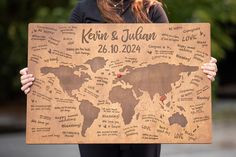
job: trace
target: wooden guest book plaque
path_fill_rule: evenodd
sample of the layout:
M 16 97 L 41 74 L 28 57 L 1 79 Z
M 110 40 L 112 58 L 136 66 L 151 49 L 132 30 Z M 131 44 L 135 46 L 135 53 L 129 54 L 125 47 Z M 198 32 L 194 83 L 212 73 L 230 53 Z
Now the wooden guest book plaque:
M 29 24 L 28 63 L 29 70 L 36 78 L 30 92 L 27 96 L 27 129 L 26 143 L 31 144 L 54 144 L 77 143 L 211 143 L 212 128 L 211 119 L 211 83 L 199 67 L 210 61 L 210 24 L 197 24 Z

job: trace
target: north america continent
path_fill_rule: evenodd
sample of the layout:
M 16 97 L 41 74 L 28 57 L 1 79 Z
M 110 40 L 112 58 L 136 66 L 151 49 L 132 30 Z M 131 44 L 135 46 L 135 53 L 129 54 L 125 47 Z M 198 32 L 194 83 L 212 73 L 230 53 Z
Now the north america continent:
M 40 69 L 42 74 L 46 75 L 50 73 L 51 73 L 56 76 L 59 80 L 59 83 L 64 92 L 65 92 L 71 97 L 73 97 L 77 99 L 72 93 L 73 90 L 79 90 L 85 82 L 89 82 L 87 81 L 92 79 L 91 78 L 90 75 L 80 70 L 87 70 L 87 68 L 83 66 L 83 65 L 72 68 L 67 66 L 59 65 L 61 66 L 53 68 L 51 67 L 43 67 Z M 81 71 L 80 74 L 80 76 L 73 73 L 76 71 Z

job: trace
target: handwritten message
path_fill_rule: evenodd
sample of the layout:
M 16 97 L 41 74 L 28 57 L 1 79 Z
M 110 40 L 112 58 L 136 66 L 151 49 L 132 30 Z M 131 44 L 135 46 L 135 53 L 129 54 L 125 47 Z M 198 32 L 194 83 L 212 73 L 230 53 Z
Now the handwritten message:
M 211 82 L 202 71 L 200 67 L 210 61 L 210 25 L 202 23 L 190 24 L 38 24 L 29 24 L 28 41 L 28 64 L 29 70 L 36 78 L 30 92 L 27 96 L 27 119 L 26 140 L 27 144 L 51 144 L 80 143 L 211 143 Z

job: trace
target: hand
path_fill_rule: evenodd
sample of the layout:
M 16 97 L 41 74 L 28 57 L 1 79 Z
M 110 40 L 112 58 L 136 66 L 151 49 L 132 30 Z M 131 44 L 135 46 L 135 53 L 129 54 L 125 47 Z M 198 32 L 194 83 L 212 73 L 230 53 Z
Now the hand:
M 30 91 L 30 87 L 32 86 L 33 82 L 35 79 L 33 76 L 33 74 L 28 74 L 28 69 L 27 67 L 21 70 L 20 71 L 21 76 L 20 80 L 21 78 L 21 83 L 22 85 L 21 90 L 24 91 L 25 94 L 28 94 Z
M 210 79 L 212 81 L 216 80 L 215 79 L 216 74 L 218 70 L 217 67 L 216 62 L 217 64 L 217 60 L 215 58 L 211 57 L 211 59 L 209 63 L 202 64 L 204 65 L 201 67 L 201 68 L 206 75 L 207 75 L 208 79 Z

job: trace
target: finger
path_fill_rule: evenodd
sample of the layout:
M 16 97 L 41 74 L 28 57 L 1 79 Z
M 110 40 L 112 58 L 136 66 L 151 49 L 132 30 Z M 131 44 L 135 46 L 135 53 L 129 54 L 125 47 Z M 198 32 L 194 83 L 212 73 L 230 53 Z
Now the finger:
M 216 76 L 216 72 L 213 71 L 203 70 L 204 73 L 211 76 L 215 77 Z
M 216 67 L 217 66 L 216 63 L 206 63 L 202 65 L 205 66 L 211 66 Z
M 201 69 L 204 70 L 212 71 L 217 72 L 217 67 L 215 66 L 202 66 Z
M 21 76 L 22 75 L 26 75 L 28 72 L 28 68 L 27 67 L 25 68 L 21 70 L 20 71 Z
M 21 87 L 21 90 L 24 91 L 28 88 L 34 83 L 30 82 L 26 84 Z
M 207 75 L 208 79 L 212 81 L 216 80 L 214 79 L 216 78 L 210 75 Z
M 201 66 L 201 69 L 204 70 L 206 69 L 207 71 L 207 69 L 212 70 L 216 72 L 218 71 L 217 65 L 214 63 L 206 63 L 208 64 L 203 64 L 203 66 Z
M 28 78 L 23 80 L 21 80 L 21 84 L 24 85 L 28 83 L 32 82 L 36 79 L 33 77 L 32 78 Z
M 30 88 L 28 88 L 23 92 L 26 94 L 28 94 L 30 92 Z
M 25 74 L 27 75 L 22 75 L 21 78 L 21 80 L 24 80 L 29 78 L 33 78 L 33 74 Z
M 217 60 L 215 58 L 211 57 L 210 63 L 217 63 Z

